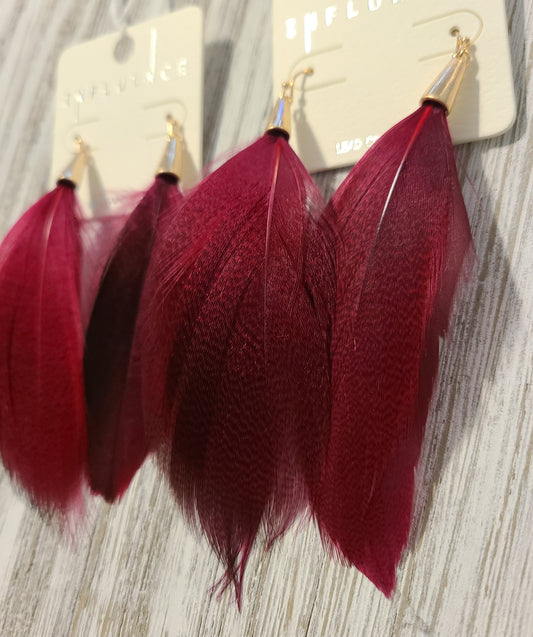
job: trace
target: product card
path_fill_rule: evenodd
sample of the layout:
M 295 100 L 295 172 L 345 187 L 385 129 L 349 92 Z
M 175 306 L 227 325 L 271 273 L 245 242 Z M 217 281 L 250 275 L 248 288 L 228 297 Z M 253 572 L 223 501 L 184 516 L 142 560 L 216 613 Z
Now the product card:
M 381 134 L 416 108 L 422 95 L 447 63 L 455 49 L 456 39 L 450 32 L 456 27 L 473 41 L 471 48 L 472 61 L 468 68 L 457 100 L 448 120 L 455 144 L 500 135 L 514 123 L 516 111 L 504 0 L 357 0 L 333 2 L 329 0 L 273 0 L 274 64 L 273 72 L 274 90 L 298 71 L 308 66 L 314 69 L 313 76 L 297 80 L 293 108 L 294 116 L 291 143 L 308 169 L 314 171 L 354 164 Z
M 196 183 L 202 166 L 203 53 L 202 12 L 197 6 L 188 8 L 70 48 L 61 55 L 58 68 L 53 157 L 51 179 L 53 183 L 67 166 L 76 147 L 74 138 L 79 135 L 90 148 L 92 160 L 92 181 L 85 175 L 78 190 L 84 210 L 90 215 L 91 199 L 95 199 L 95 174 L 100 179 L 102 192 L 137 191 L 150 186 L 166 146 L 167 114 L 182 124 L 185 149 L 181 183 L 184 188 Z

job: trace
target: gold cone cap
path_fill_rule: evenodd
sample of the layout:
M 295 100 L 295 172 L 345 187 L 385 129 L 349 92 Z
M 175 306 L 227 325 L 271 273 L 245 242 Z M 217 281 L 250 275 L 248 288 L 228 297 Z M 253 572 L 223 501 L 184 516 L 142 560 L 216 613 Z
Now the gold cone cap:
M 442 105 L 446 110 L 448 115 L 452 109 L 464 77 L 467 67 L 471 60 L 471 57 L 468 49 L 470 45 L 470 38 L 461 36 L 457 31 L 453 34 L 457 35 L 457 47 L 451 59 L 421 98 L 421 102 L 428 101 L 434 101 Z
M 291 104 L 293 100 L 294 87 L 295 79 L 301 75 L 307 76 L 313 73 L 313 68 L 307 68 L 297 73 L 287 82 L 282 82 L 282 90 L 274 105 L 266 131 L 277 131 L 289 137 L 291 132 Z
M 157 172 L 158 175 L 165 174 L 173 176 L 178 180 L 182 172 L 183 160 L 183 138 L 182 129 L 178 122 L 169 114 L 167 117 L 167 142 L 164 153 L 160 162 Z
M 78 186 L 82 178 L 88 163 L 88 156 L 89 152 L 87 146 L 81 137 L 77 136 L 75 140 L 78 145 L 78 149 L 74 157 L 58 179 L 58 182 L 69 182 L 74 187 Z

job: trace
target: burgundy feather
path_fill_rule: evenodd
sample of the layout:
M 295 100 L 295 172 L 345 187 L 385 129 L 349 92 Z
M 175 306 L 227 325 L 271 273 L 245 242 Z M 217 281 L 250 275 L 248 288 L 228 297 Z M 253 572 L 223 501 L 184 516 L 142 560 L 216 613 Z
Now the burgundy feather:
M 455 167 L 454 152 L 443 108 L 429 102 L 382 136 L 353 169 L 330 202 L 326 214 L 337 226 L 339 236 L 336 249 L 337 289 L 332 339 L 332 417 L 330 442 L 316 512 L 321 531 L 344 559 L 353 564 L 389 597 L 394 589 L 396 568 L 408 538 L 412 509 L 415 468 L 419 457 L 425 424 L 438 367 L 439 339 L 446 331 L 454 291 L 471 244 L 470 230 Z
M 91 489 L 111 502 L 122 495 L 149 451 L 145 439 L 141 393 L 140 349 L 134 343 L 139 308 L 146 273 L 155 239 L 164 229 L 166 215 L 179 207 L 182 197 L 176 186 L 176 179 L 164 174 L 157 177 L 126 223 L 110 256 L 100 283 L 87 331 L 84 356 L 84 367 L 87 408 L 89 473 Z
M 83 487 L 86 475 L 86 437 L 82 371 L 82 354 L 83 342 L 79 303 L 80 250 L 78 235 L 79 216 L 73 189 L 64 182 L 29 209 L 8 234 L 0 247 L 0 442 L 2 459 L 11 476 L 25 489 L 36 504 L 48 511 L 63 514 L 79 511 L 83 503 Z
M 109 214 L 102 216 L 85 218 L 81 219 L 79 231 L 81 248 L 81 287 L 80 302 L 83 330 L 86 332 L 92 310 L 98 290 L 100 280 L 107 262 L 118 236 L 127 220 L 129 214 Z
M 326 232 L 319 232 L 320 196 L 309 175 L 283 136 L 268 133 L 205 179 L 187 198 L 154 262 L 153 278 L 157 283 L 151 308 L 150 337 L 147 342 L 152 361 L 147 367 L 150 384 L 146 385 L 155 441 L 164 441 L 161 453 L 175 494 L 191 520 L 198 521 L 226 569 L 225 584 L 234 583 L 239 604 L 244 570 L 252 545 L 263 524 L 271 541 L 285 530 L 316 486 L 329 416 L 329 306 L 334 289 L 332 256 Z

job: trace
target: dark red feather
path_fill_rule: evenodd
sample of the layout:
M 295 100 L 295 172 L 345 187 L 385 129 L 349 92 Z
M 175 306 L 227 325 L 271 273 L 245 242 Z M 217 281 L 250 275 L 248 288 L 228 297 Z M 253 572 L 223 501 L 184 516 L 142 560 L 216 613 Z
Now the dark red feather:
M 226 569 L 225 583 L 234 583 L 239 603 L 244 568 L 258 531 L 263 525 L 271 541 L 287 528 L 316 486 L 329 417 L 329 306 L 334 289 L 332 259 L 327 232 L 319 232 L 320 195 L 305 169 L 282 135 L 266 134 L 203 181 L 187 198 L 154 262 L 154 280 L 158 282 L 153 298 L 148 348 L 153 360 L 147 367 L 154 440 L 163 440 L 163 463 L 167 465 L 173 490 L 191 520 L 198 521 Z
M 79 231 L 81 248 L 81 285 L 80 302 L 83 330 L 86 331 L 102 275 L 106 264 L 118 237 L 128 218 L 128 214 L 111 214 L 95 217 L 85 217 L 81 219 Z
M 0 446 L 3 461 L 10 474 L 28 493 L 33 502 L 48 511 L 63 514 L 79 511 L 83 504 L 83 487 L 86 476 L 86 436 L 82 370 L 83 339 L 79 305 L 80 253 L 78 234 L 79 215 L 73 189 L 63 183 L 29 209 L 4 239 L 0 249 Z
M 89 474 L 91 489 L 111 502 L 122 495 L 148 453 L 144 432 L 140 363 L 140 348 L 136 346 L 135 335 L 140 302 L 153 245 L 157 235 L 164 232 L 166 216 L 179 208 L 182 196 L 176 186 L 177 180 L 166 174 L 158 176 L 131 215 L 121 233 L 108 261 L 100 283 L 87 331 L 84 358 L 84 367 L 87 408 Z
M 438 369 L 439 339 L 446 332 L 454 291 L 472 241 L 455 165 L 454 152 L 443 108 L 429 102 L 382 136 L 350 173 L 329 204 L 326 214 L 338 228 L 338 239 L 336 251 L 337 289 L 332 341 L 332 413 L 331 436 L 316 512 L 321 531 L 343 558 L 363 572 L 389 597 L 395 585 L 395 570 L 408 538 L 412 509 L 415 469 L 420 451 L 428 409 Z

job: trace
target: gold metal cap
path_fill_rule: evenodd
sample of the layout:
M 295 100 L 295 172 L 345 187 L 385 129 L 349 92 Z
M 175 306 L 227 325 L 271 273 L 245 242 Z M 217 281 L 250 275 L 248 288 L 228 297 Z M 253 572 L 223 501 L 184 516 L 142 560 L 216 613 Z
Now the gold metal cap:
M 308 76 L 313 73 L 313 68 L 307 68 L 295 74 L 288 82 L 284 81 L 282 84 L 282 90 L 274 106 L 269 123 L 265 131 L 277 131 L 289 137 L 291 130 L 291 114 L 290 105 L 293 100 L 294 85 L 296 78 L 302 75 Z
M 461 36 L 459 29 L 453 29 L 452 34 L 457 36 L 457 44 L 456 49 L 450 61 L 421 98 L 421 102 L 428 101 L 434 101 L 442 105 L 448 114 L 452 109 L 467 67 L 471 60 L 469 49 L 471 42 L 469 38 Z
M 167 115 L 167 144 L 165 150 L 157 171 L 157 175 L 169 175 L 179 179 L 182 170 L 183 158 L 183 135 L 181 126 L 171 115 Z
M 75 188 L 80 183 L 87 165 L 89 152 L 88 147 L 80 136 L 76 136 L 75 140 L 78 145 L 78 149 L 74 157 L 57 180 L 57 183 L 67 183 Z

